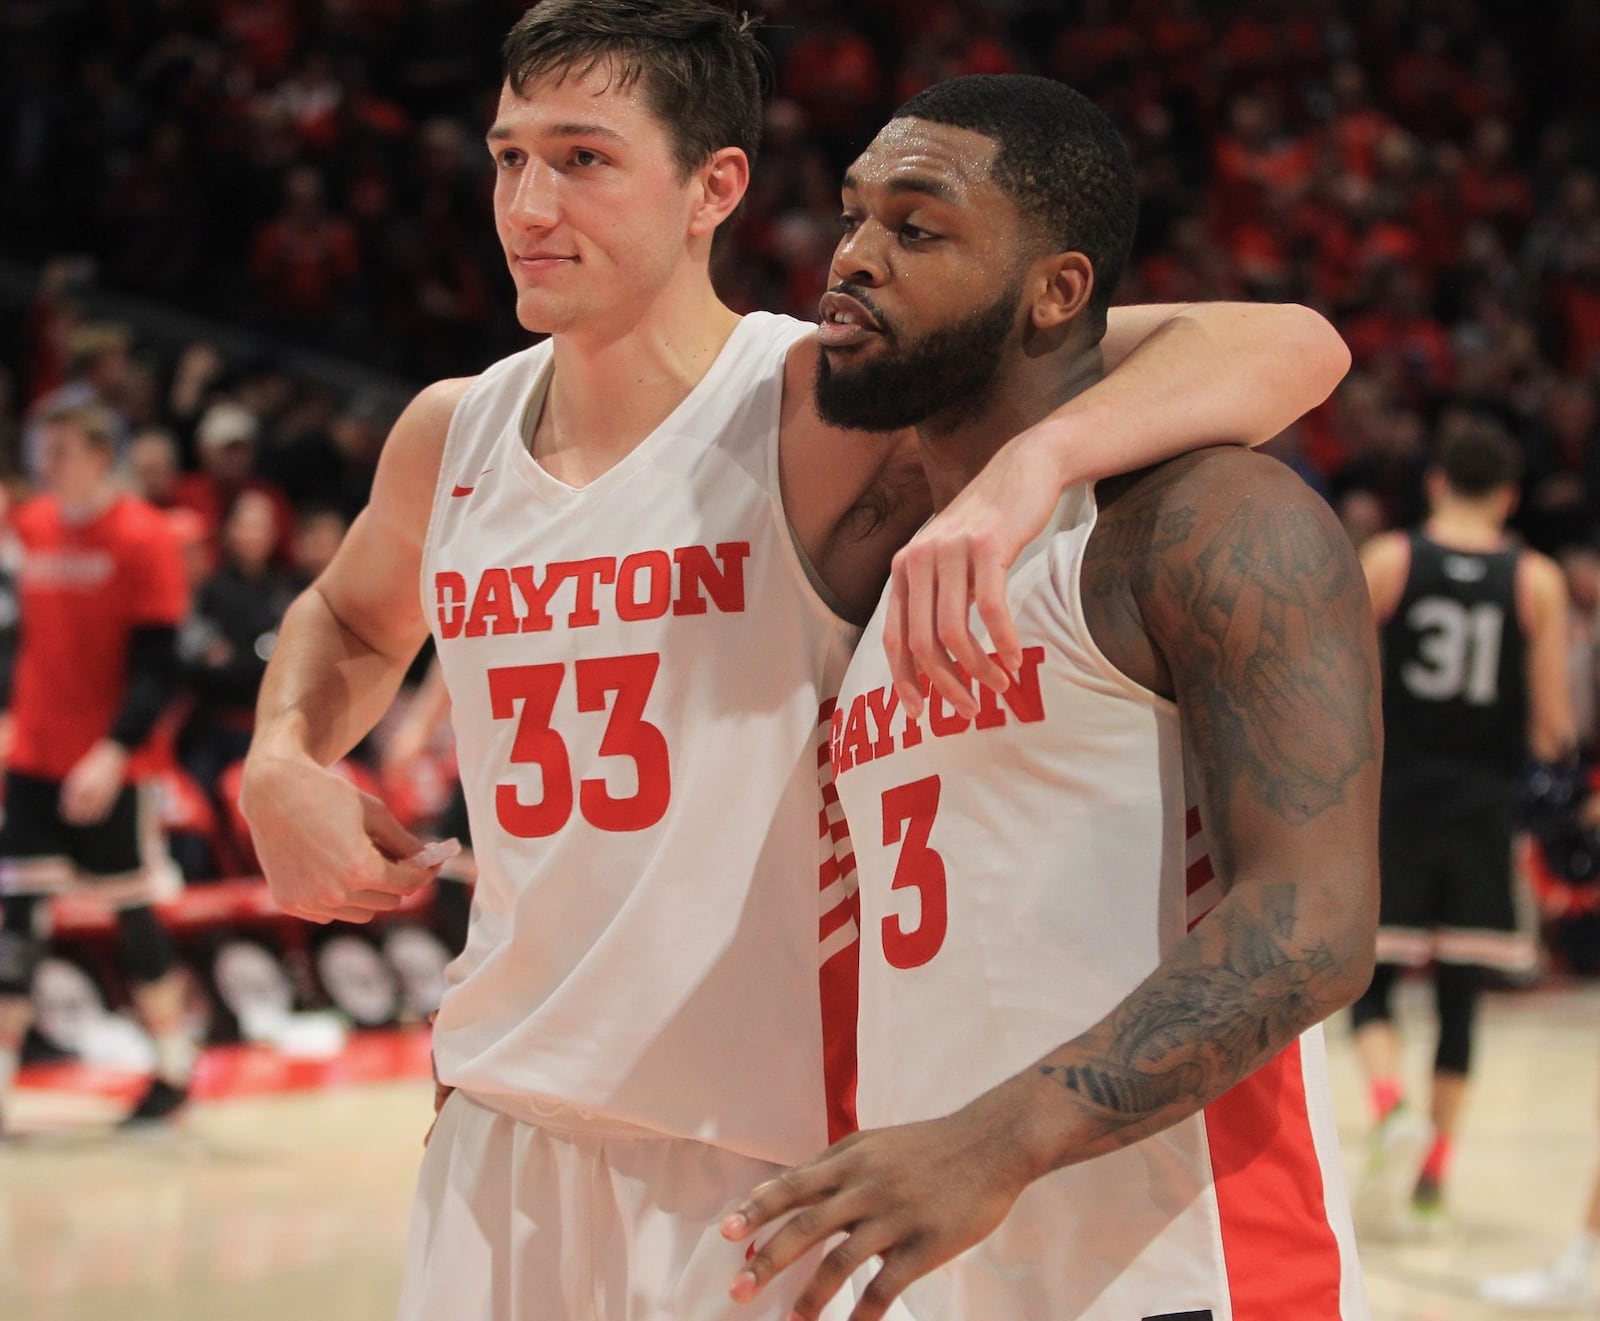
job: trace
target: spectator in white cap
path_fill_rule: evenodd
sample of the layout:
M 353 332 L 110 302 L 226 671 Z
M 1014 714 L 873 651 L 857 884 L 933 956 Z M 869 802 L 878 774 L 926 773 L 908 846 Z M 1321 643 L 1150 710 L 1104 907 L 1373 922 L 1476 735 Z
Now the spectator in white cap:
M 256 474 L 256 448 L 260 425 L 254 413 L 236 402 L 224 399 L 213 403 L 201 417 L 196 432 L 200 470 L 180 480 L 174 503 L 198 513 L 204 524 L 208 543 L 215 552 L 220 540 L 221 529 L 235 500 L 245 491 L 261 492 L 272 501 L 276 521 L 275 557 L 278 562 L 287 564 L 294 523 L 293 510 L 280 486 Z

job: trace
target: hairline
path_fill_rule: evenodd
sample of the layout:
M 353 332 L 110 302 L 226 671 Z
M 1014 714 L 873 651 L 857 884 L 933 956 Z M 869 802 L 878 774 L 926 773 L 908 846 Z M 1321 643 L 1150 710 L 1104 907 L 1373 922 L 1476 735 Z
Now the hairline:
M 645 60 L 624 50 L 609 49 L 520 70 L 505 69 L 502 88 L 519 101 L 532 101 L 527 89 L 535 82 L 552 81 L 559 86 L 570 78 L 583 79 L 604 66 L 606 83 L 595 95 L 625 92 L 634 87 L 641 89 L 640 102 L 645 112 L 664 134 L 670 146 L 670 156 L 681 179 L 686 179 L 715 153 L 709 151 L 697 161 L 683 161 L 682 140 L 675 125 L 662 115 L 653 103 L 647 76 L 650 70 Z M 495 133 L 501 126 L 497 120 L 486 135 L 489 141 L 503 141 L 507 135 Z M 599 128 L 600 134 L 620 141 L 622 136 L 609 129 Z M 557 136 L 553 131 L 547 131 L 546 136 Z M 564 125 L 557 128 L 570 128 L 574 125 Z

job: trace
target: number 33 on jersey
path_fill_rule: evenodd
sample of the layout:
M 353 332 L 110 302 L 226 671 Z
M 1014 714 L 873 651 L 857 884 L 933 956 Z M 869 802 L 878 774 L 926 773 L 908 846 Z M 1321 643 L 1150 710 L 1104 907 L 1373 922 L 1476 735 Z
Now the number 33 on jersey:
M 795 1006 L 818 1006 L 820 908 L 817 829 L 819 706 L 838 688 L 856 633 L 821 600 L 792 541 L 779 496 L 778 436 L 784 357 L 806 325 L 760 313 L 744 318 L 705 377 L 669 418 L 619 463 L 583 488 L 568 487 L 541 467 L 527 450 L 552 368 L 547 344 L 495 365 L 469 388 L 451 422 L 424 552 L 422 595 L 448 689 L 479 874 L 466 950 L 453 967 L 435 1038 L 441 1077 L 480 1098 L 513 1107 L 529 1096 L 555 1096 L 609 1120 L 707 1141 L 771 1162 L 794 1163 L 825 1143 L 821 1011 L 797 1024 Z M 772 1097 L 770 1105 L 729 1107 L 725 1098 L 740 1092 Z M 606 1022 L 606 1052 L 592 1048 L 592 1024 Z M 778 1040 L 794 1048 L 761 1053 L 749 1043 Z

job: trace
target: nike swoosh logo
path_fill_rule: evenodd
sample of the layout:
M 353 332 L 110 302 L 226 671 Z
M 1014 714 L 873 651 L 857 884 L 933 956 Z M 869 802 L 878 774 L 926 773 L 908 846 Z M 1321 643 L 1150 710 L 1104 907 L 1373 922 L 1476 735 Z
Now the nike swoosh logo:
M 476 484 L 469 486 L 457 482 L 453 487 L 450 493 L 451 497 L 458 498 L 469 496 L 476 490 Z M 493 471 L 492 467 L 480 473 L 479 478 Z

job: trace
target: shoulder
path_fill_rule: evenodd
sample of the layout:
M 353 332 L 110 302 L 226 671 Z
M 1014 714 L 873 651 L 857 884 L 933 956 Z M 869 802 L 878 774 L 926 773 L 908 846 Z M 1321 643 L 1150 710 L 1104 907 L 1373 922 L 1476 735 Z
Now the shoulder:
M 168 544 L 177 545 L 177 532 L 171 522 L 161 511 L 138 496 L 127 494 L 120 497 L 113 509 L 113 516 L 121 538 L 131 544 L 164 546 Z
M 428 474 L 426 483 L 430 490 L 442 456 L 443 447 L 455 412 L 468 391 L 482 377 L 466 377 L 437 381 L 422 389 L 409 403 L 392 426 L 380 456 L 379 481 L 387 468 L 391 473 L 399 467 L 409 475 L 415 470 Z
M 44 495 L 35 495 L 19 504 L 10 516 L 11 527 L 21 535 L 35 535 L 58 521 L 56 506 L 52 496 Z
M 1555 561 L 1536 551 L 1524 549 L 1519 553 L 1516 564 L 1516 590 L 1523 613 L 1535 622 L 1559 616 L 1564 617 L 1568 602 L 1565 578 L 1561 569 Z
M 1516 565 L 1517 574 L 1525 581 L 1544 590 L 1557 586 L 1564 586 L 1564 575 L 1558 563 L 1548 556 L 1535 550 L 1524 548 L 1518 551 Z
M 1359 558 L 1376 614 L 1380 620 L 1387 620 L 1399 606 L 1412 572 L 1413 540 L 1410 534 L 1400 531 L 1378 533 L 1361 546 Z
M 1378 533 L 1368 539 L 1360 548 L 1359 555 L 1363 564 L 1375 566 L 1406 565 L 1412 556 L 1412 536 L 1405 531 L 1387 531 Z
M 423 388 L 407 406 L 396 426 L 403 422 L 410 428 L 434 428 L 447 429 L 456 409 L 469 389 L 484 377 L 473 376 L 439 380 Z
M 1080 567 L 1081 596 L 1097 642 L 1118 668 L 1152 691 L 1193 703 L 1210 685 L 1231 690 L 1270 685 L 1292 658 L 1303 656 L 1316 638 L 1326 637 L 1358 639 L 1372 632 L 1366 588 L 1353 548 L 1331 509 L 1285 465 L 1252 451 L 1230 446 L 1197 451 L 1124 478 L 1111 479 L 1096 486 L 1101 511 Z
M 1339 593 L 1362 583 L 1355 552 L 1331 508 L 1286 465 L 1258 452 L 1232 446 L 1203 449 L 1157 466 L 1138 476 L 1113 502 L 1106 521 L 1133 524 L 1132 563 L 1125 566 L 1143 606 L 1191 611 L 1198 608 L 1226 614 L 1234 607 L 1227 594 L 1239 585 L 1301 601 L 1320 593 Z
M 452 417 L 470 388 L 480 377 L 443 379 L 424 388 L 414 397 L 394 423 L 380 453 L 369 502 L 357 521 L 362 527 L 392 541 L 394 545 L 419 550 L 426 534 Z
M 1148 549 L 1157 555 L 1221 526 L 1283 521 L 1307 515 L 1325 529 L 1339 527 L 1327 505 L 1286 465 L 1260 452 L 1235 446 L 1217 446 L 1194 451 L 1132 475 L 1100 483 L 1096 492 L 1101 508 L 1100 523 L 1108 526 L 1131 523 L 1150 525 L 1152 536 Z

